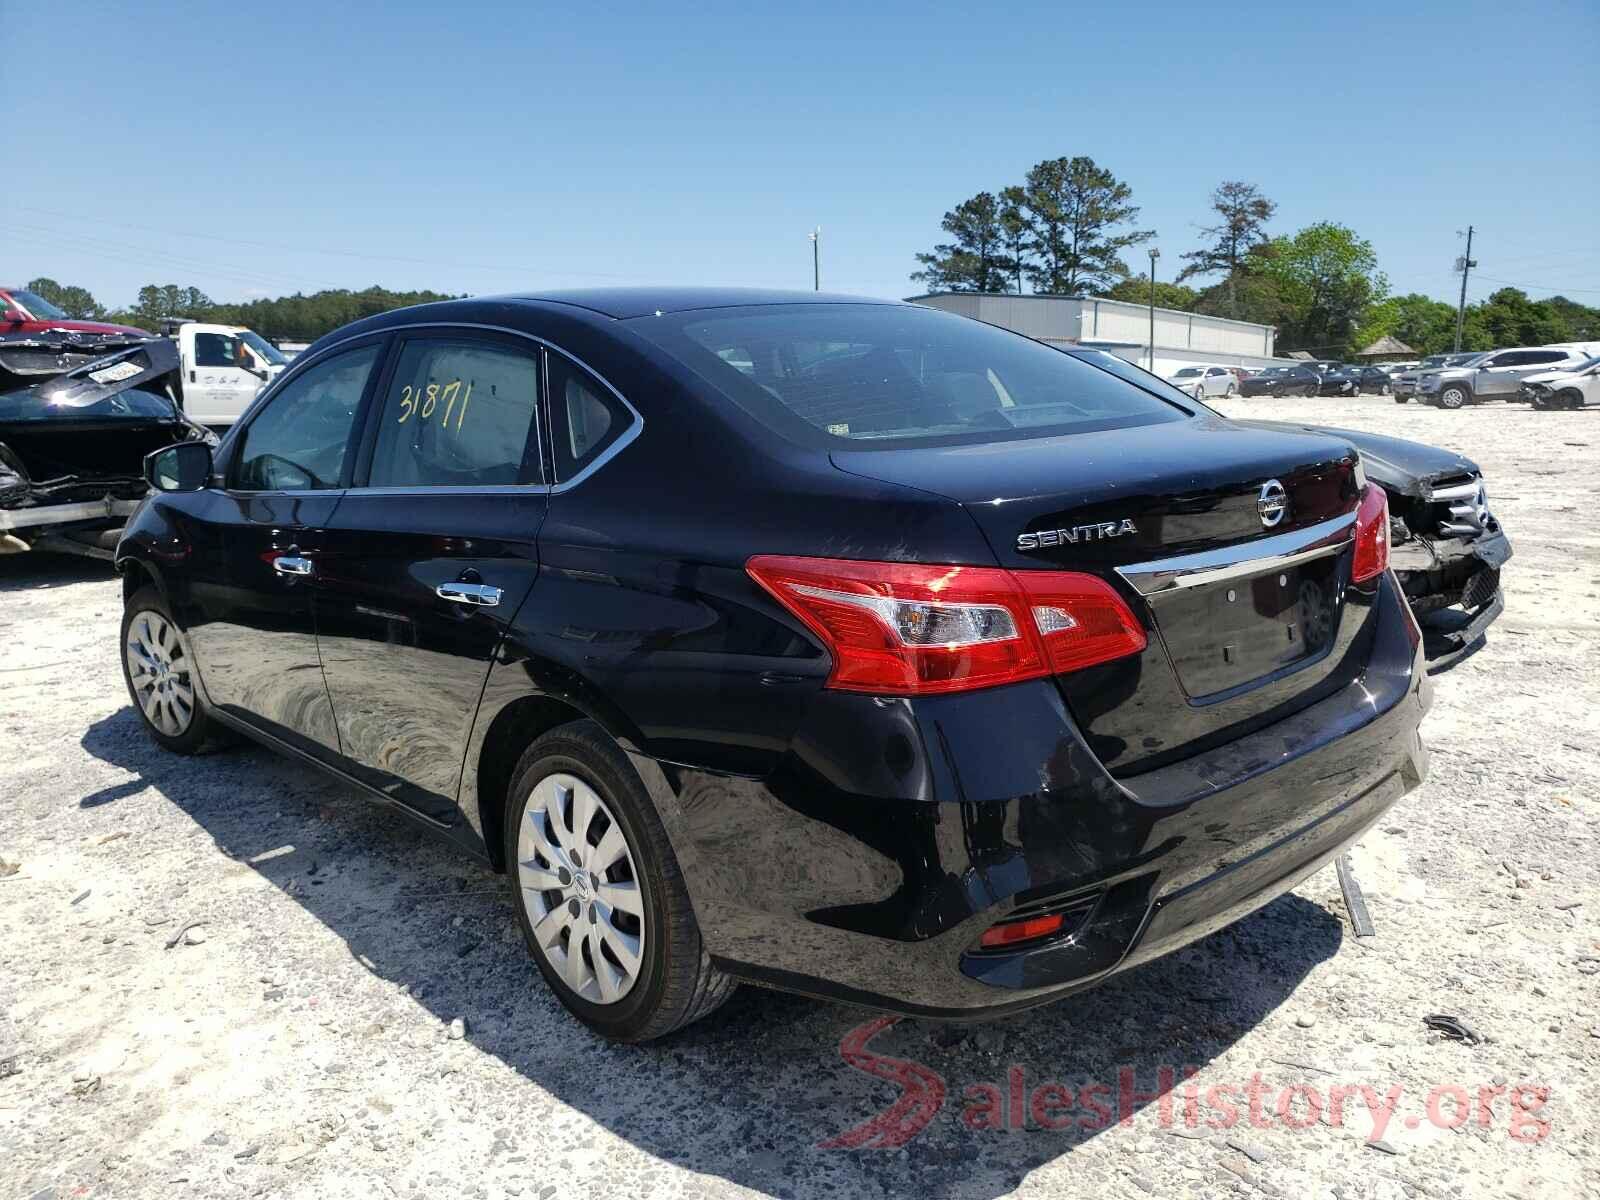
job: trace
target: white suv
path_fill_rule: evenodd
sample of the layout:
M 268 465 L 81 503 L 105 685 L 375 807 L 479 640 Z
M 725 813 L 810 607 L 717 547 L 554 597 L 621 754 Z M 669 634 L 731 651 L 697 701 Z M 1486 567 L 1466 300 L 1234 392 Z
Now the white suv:
M 1582 408 L 1589 404 L 1600 404 L 1600 355 L 1587 359 L 1571 367 L 1533 374 L 1522 381 L 1521 398 L 1539 409 Z

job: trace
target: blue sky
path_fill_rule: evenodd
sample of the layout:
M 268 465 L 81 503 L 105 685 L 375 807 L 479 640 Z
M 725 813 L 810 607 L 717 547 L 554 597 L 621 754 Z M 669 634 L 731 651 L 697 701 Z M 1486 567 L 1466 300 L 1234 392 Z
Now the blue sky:
M 1330 218 L 1373 240 L 1393 288 L 1455 299 L 1456 230 L 1477 226 L 1475 298 L 1508 281 L 1600 305 L 1600 105 L 1594 88 L 1600 5 L 1576 2 L 1301 5 L 829 4 L 469 4 L 71 5 L 71 19 L 39 0 L 0 0 L 0 196 L 0 276 L 14 283 L 42 274 L 87 286 L 105 303 L 129 303 L 142 282 L 193 284 L 220 300 L 367 283 L 481 293 L 639 281 L 810 287 L 809 228 L 822 225 L 824 287 L 873 295 L 912 295 L 913 254 L 938 240 L 942 212 L 977 191 L 1008 185 L 1043 157 L 1088 154 L 1129 183 L 1163 252 L 1163 277 L 1195 242 L 1211 189 L 1222 179 L 1252 180 L 1280 204 L 1275 232 Z

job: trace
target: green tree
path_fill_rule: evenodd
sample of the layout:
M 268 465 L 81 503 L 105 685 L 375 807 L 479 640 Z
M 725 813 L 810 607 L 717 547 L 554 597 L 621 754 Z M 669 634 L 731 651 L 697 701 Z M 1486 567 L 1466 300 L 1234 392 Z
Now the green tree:
M 1557 309 L 1548 302 L 1533 301 L 1521 290 L 1511 287 L 1504 287 L 1491 294 L 1486 300 L 1469 311 L 1468 320 L 1477 341 L 1485 343 L 1482 348 L 1489 349 L 1505 346 L 1539 345 L 1568 340 L 1568 328 Z
M 1275 203 L 1266 198 L 1254 184 L 1238 181 L 1225 181 L 1212 193 L 1212 206 L 1220 222 L 1201 231 L 1209 244 L 1180 255 L 1188 263 L 1177 277 L 1180 282 L 1193 277 L 1224 273 L 1229 312 L 1224 315 L 1238 318 L 1237 278 L 1247 255 L 1266 240 L 1265 226 L 1277 210 Z
M 173 284 L 160 285 L 148 284 L 139 290 L 138 297 L 133 310 L 135 314 L 148 320 L 173 317 L 193 317 L 204 320 L 214 303 L 200 290 L 191 286 L 183 287 Z
M 104 319 L 105 310 L 87 289 L 71 285 L 63 285 L 48 277 L 39 277 L 27 283 L 26 289 L 65 312 L 69 318 L 84 320 Z
M 924 268 L 912 274 L 911 279 L 924 283 L 930 291 L 1002 292 L 1008 290 L 1009 261 L 1005 255 L 1006 232 L 1001 217 L 1003 205 L 994 194 L 985 191 L 963 202 L 944 215 L 941 227 L 954 238 L 954 242 L 936 245 L 932 252 L 915 255 Z
M 1371 244 L 1348 228 L 1331 222 L 1322 222 L 1306 227 L 1291 237 L 1272 239 L 1252 261 L 1277 284 L 1287 312 L 1280 322 L 1279 350 L 1305 349 L 1319 356 L 1340 356 L 1351 352 L 1353 337 L 1371 305 L 1384 299 L 1388 287 Z
M 1182 285 L 1157 280 L 1155 291 L 1155 306 L 1186 311 L 1193 311 L 1200 295 L 1193 289 Z M 1104 291 L 1104 297 L 1141 304 L 1149 304 L 1151 299 L 1149 276 L 1147 272 L 1120 281 Z
M 1012 280 L 1017 294 L 1021 294 L 1023 274 L 1027 264 L 1028 246 L 1033 234 L 1033 227 L 1027 209 L 1026 189 L 1013 185 L 1002 189 L 999 195 L 1001 206 L 999 217 L 1005 246 L 1006 269 Z
M 1027 248 L 1031 258 L 1024 269 L 1037 293 L 1072 295 L 1102 291 L 1130 274 L 1121 252 L 1154 237 L 1154 231 L 1124 231 L 1141 210 L 1130 203 L 1131 189 L 1087 156 L 1045 160 L 1028 171 L 1024 187 L 1024 206 L 1031 229 Z
M 1456 311 L 1454 306 L 1424 295 L 1413 293 L 1403 296 L 1391 297 L 1371 306 L 1351 338 L 1352 347 L 1357 350 L 1386 335 L 1395 337 L 1422 355 L 1442 353 L 1451 350 L 1453 343 Z

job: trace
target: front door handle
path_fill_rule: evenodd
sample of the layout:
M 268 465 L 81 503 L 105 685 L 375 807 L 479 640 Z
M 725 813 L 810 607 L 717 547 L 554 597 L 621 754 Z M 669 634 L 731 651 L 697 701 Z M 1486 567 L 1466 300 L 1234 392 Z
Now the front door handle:
M 444 583 L 437 586 L 436 593 L 441 598 L 457 603 L 474 606 L 498 606 L 501 600 L 502 589 L 490 585 L 457 581 Z
M 314 571 L 314 563 L 308 558 L 292 554 L 279 556 L 272 558 L 272 566 L 275 571 L 282 575 L 303 577 L 312 575 Z

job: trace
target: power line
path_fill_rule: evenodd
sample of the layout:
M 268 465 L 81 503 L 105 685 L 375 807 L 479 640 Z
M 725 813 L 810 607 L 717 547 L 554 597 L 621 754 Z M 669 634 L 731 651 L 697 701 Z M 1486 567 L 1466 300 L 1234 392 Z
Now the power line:
M 633 275 L 572 270 L 561 268 L 531 268 L 519 265 L 474 263 L 451 259 L 432 259 L 395 255 L 381 255 L 349 250 L 327 249 L 296 244 L 276 243 L 224 235 L 214 235 L 190 231 L 182 231 L 116 222 L 24 205 L 12 205 L 12 211 L 26 211 L 65 220 L 86 222 L 99 227 L 107 226 L 172 237 L 223 242 L 232 245 L 279 251 L 361 259 L 378 262 L 503 272 L 525 275 L 535 271 L 564 276 L 619 280 L 634 279 Z

